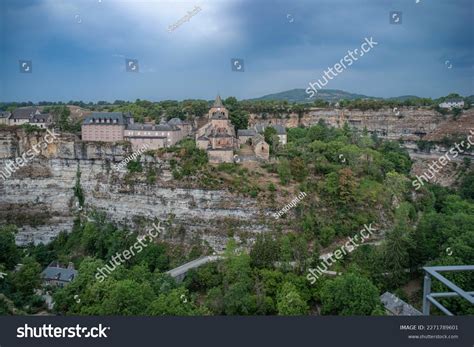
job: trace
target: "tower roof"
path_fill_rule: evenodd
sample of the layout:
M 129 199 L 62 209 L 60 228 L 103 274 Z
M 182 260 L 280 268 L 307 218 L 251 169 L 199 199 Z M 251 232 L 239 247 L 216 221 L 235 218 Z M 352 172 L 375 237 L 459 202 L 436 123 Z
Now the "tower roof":
M 221 99 L 220 95 L 217 95 L 213 106 L 215 108 L 220 108 L 224 107 Z

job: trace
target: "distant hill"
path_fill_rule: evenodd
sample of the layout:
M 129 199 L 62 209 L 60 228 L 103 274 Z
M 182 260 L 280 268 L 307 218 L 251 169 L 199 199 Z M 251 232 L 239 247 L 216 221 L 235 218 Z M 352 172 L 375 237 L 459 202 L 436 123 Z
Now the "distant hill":
M 402 95 L 404 96 L 392 97 L 386 99 L 389 100 L 398 101 L 402 102 L 408 100 L 420 99 L 420 97 L 413 95 Z
M 326 89 L 318 90 L 318 93 L 312 98 L 308 98 L 309 96 L 305 91 L 305 89 L 294 89 L 286 91 L 266 95 L 258 98 L 248 99 L 253 101 L 264 100 L 284 100 L 289 102 L 304 103 L 309 103 L 319 99 L 333 103 L 343 99 L 350 100 L 360 99 L 383 100 L 396 101 L 403 102 L 407 100 L 412 100 L 423 99 L 415 95 L 404 95 L 395 97 L 385 98 L 376 97 L 357 94 L 335 89 Z M 454 97 L 463 97 L 453 93 L 447 96 L 436 99 L 436 101 L 442 101 L 447 98 Z M 474 95 L 465 97 L 470 103 L 474 103 Z
M 320 99 L 331 102 L 336 102 L 342 99 L 352 100 L 357 99 L 379 99 L 379 98 L 358 94 L 351 93 L 340 90 L 332 89 L 326 89 L 318 90 L 318 92 L 313 98 L 309 99 L 307 94 L 304 89 L 294 89 L 286 91 L 267 95 L 258 98 L 252 99 L 249 100 L 285 100 L 289 102 L 303 103 L 308 102 L 312 102 L 315 100 Z

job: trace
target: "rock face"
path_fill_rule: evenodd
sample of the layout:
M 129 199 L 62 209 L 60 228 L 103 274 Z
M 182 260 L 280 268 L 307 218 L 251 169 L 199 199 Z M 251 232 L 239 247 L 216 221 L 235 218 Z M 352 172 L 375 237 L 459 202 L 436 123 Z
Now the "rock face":
M 235 236 L 241 238 L 268 229 L 263 217 L 271 213 L 260 209 L 257 200 L 235 196 L 224 190 L 213 190 L 182 188 L 174 186 L 166 181 L 170 175 L 168 162 L 148 156 L 141 157 L 143 161 L 152 162 L 160 173 L 156 184 L 129 182 L 126 170 L 116 171 L 111 168 L 111 163 L 118 163 L 128 155 L 126 145 L 115 145 L 96 143 L 84 143 L 72 137 L 60 137 L 59 142 L 51 144 L 36 157 L 5 180 L 0 177 L 0 223 L 13 223 L 20 226 L 17 240 L 18 244 L 47 242 L 61 231 L 70 231 L 75 217 L 80 213 L 96 211 L 104 212 L 109 220 L 130 228 L 139 228 L 156 220 L 169 221 L 169 233 L 163 236 L 173 241 L 178 238 L 185 242 L 197 239 L 206 241 L 216 252 L 222 250 L 228 238 L 226 224 L 235 231 Z M 42 133 L 27 135 L 21 130 L 2 130 L 0 134 L 0 170 L 4 169 L 6 162 L 20 156 L 34 144 L 41 141 Z M 73 191 L 78 167 L 81 174 L 80 182 L 85 196 L 85 207 L 79 212 L 79 205 Z M 184 228 L 185 232 L 175 232 Z
M 26 164 L 5 180 L 0 175 L 0 224 L 13 223 L 20 227 L 17 236 L 17 244 L 48 242 L 63 230 L 70 231 L 76 217 L 95 211 L 104 212 L 107 219 L 130 228 L 143 228 L 155 220 L 167 220 L 170 226 L 165 238 L 189 243 L 199 240 L 205 241 L 216 251 L 222 250 L 231 233 L 233 237 L 251 241 L 255 233 L 270 229 L 269 224 L 273 222 L 272 213 L 254 199 L 234 195 L 225 190 L 210 190 L 180 186 L 170 181 L 171 173 L 168 161 L 144 155 L 141 160 L 152 164 L 159 170 L 156 183 L 147 185 L 146 180 L 130 180 L 126 170 L 118 171 L 111 168 L 132 152 L 128 144 L 86 143 L 71 135 L 61 135 L 55 143 L 50 144 Z M 296 114 L 280 117 L 264 117 L 252 114 L 249 123 L 281 124 L 287 127 L 316 125 L 321 119 L 332 126 L 341 127 L 347 122 L 357 128 L 376 132 L 383 137 L 395 139 L 403 137 L 415 163 L 413 174 L 420 174 L 427 168 L 428 158 L 417 158 L 415 141 L 424 136 L 443 136 L 456 130 L 457 134 L 467 134 L 470 129 L 474 129 L 474 110 L 468 110 L 461 116 L 462 126 L 429 109 L 404 108 L 397 110 L 368 111 L 314 108 L 300 117 Z M 0 170 L 5 171 L 5 164 L 19 157 L 41 141 L 45 134 L 41 132 L 27 134 L 21 129 L 0 129 Z M 81 174 L 80 182 L 85 196 L 85 207 L 80 211 L 73 190 L 78 168 Z M 439 183 L 448 184 L 454 180 L 453 172 L 447 168 L 448 179 L 439 178 Z M 443 149 L 432 151 L 430 160 L 443 155 Z
M 465 110 L 459 120 L 455 121 L 448 117 L 442 115 L 434 110 L 426 108 L 403 107 L 402 108 L 361 111 L 362 110 L 351 110 L 335 108 L 330 109 L 320 108 L 312 108 L 300 117 L 295 113 L 293 113 L 279 117 L 272 115 L 264 115 L 250 114 L 249 124 L 252 126 L 256 124 L 279 124 L 289 128 L 315 125 L 321 120 L 325 121 L 328 125 L 339 128 L 344 126 L 346 122 L 351 126 L 361 130 L 365 128 L 370 132 L 375 132 L 380 136 L 384 138 L 393 139 L 419 140 L 428 135 L 429 140 L 440 139 L 439 136 L 429 136 L 431 134 L 438 134 L 446 135 L 452 133 L 467 134 L 469 128 L 474 130 L 474 109 Z

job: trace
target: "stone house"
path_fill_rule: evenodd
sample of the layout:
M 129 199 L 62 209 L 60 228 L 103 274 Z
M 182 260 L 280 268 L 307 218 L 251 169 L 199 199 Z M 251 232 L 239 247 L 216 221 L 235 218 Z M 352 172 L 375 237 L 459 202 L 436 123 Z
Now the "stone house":
M 189 123 L 183 122 L 177 118 L 173 118 L 168 122 L 162 121 L 159 125 L 151 124 L 139 124 L 137 123 L 128 125 L 124 132 L 124 140 L 131 142 L 133 151 L 134 150 L 141 148 L 145 145 L 150 149 L 155 149 L 173 146 L 191 133 L 192 128 Z
M 279 124 L 269 125 L 260 124 L 256 124 L 254 127 L 255 131 L 260 134 L 264 134 L 265 129 L 268 127 L 272 127 L 276 131 L 276 135 L 277 135 L 279 139 L 279 143 L 282 145 L 286 145 L 287 143 L 287 133 L 285 127 Z
M 10 126 L 17 125 L 21 125 L 26 123 L 30 123 L 30 121 L 34 115 L 40 115 L 41 113 L 38 108 L 34 107 L 22 107 L 14 110 L 9 118 L 9 124 Z
M 89 141 L 112 142 L 123 141 L 124 137 L 124 132 L 126 125 L 134 123 L 130 113 L 114 112 L 94 112 L 85 118 L 82 125 L 82 141 Z
M 4 111 L 0 111 L 0 124 L 7 125 L 9 125 L 9 119 L 12 113 Z
M 254 151 L 255 155 L 258 159 L 267 160 L 269 160 L 269 156 L 270 152 L 269 144 L 267 143 L 262 135 L 258 134 L 251 139 L 252 147 Z
M 386 292 L 380 296 L 380 299 L 385 308 L 387 315 L 406 316 L 418 316 L 422 315 L 422 313 L 393 294 L 389 292 Z
M 43 281 L 43 285 L 50 285 L 54 286 L 63 287 L 68 284 L 72 282 L 78 275 L 78 271 L 74 267 L 74 263 L 69 263 L 68 267 L 63 267 L 58 263 L 54 261 L 47 266 L 41 273 L 41 277 Z
M 220 96 L 217 96 L 215 101 L 208 114 L 208 123 L 197 130 L 196 137 L 196 143 L 197 147 L 206 151 L 207 152 L 210 163 L 214 163 L 233 162 L 234 154 L 234 150 L 237 149 L 238 143 L 236 136 L 234 127 L 231 123 L 228 117 L 228 111 L 222 103 Z
M 448 99 L 441 103 L 439 105 L 440 108 L 452 109 L 453 108 L 463 108 L 464 106 L 464 100 L 460 98 L 456 98 L 458 99 Z
M 257 135 L 257 134 L 256 130 L 252 128 L 253 129 L 239 129 L 237 132 L 239 143 L 239 145 L 243 145 L 247 143 L 250 143 L 250 141 L 253 137 Z
M 46 129 L 52 126 L 52 115 L 50 114 L 36 114 L 30 119 L 29 124 L 37 126 L 43 129 Z

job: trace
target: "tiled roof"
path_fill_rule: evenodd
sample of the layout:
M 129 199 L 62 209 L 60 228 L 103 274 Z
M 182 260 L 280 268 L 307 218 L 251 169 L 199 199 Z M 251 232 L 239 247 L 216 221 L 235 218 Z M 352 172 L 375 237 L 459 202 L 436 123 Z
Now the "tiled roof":
M 34 107 L 21 107 L 23 108 L 18 108 L 12 112 L 11 120 L 12 119 L 30 119 L 37 111 L 38 113 L 38 108 Z
M 223 108 L 224 106 L 221 99 L 220 95 L 217 95 L 215 101 L 213 105 L 214 108 Z
M 274 125 L 266 125 L 258 124 L 254 127 L 258 133 L 263 133 L 267 127 L 271 127 L 275 129 L 277 134 L 279 135 L 283 135 L 286 134 L 286 130 L 283 126 L 278 124 Z
M 8 118 L 12 115 L 10 114 L 12 113 L 4 111 L 0 111 L 0 118 Z
M 257 134 L 255 130 L 253 129 L 239 129 L 238 132 L 238 136 L 255 136 Z
M 393 294 L 389 292 L 386 292 L 380 296 L 381 301 L 386 309 L 394 315 L 403 316 L 415 316 L 422 315 L 422 313 Z
M 135 130 L 156 131 L 175 131 L 180 130 L 175 126 L 167 124 L 162 124 L 156 125 L 150 124 L 146 124 L 134 123 L 136 124 L 131 124 L 127 126 L 126 130 Z
M 78 271 L 73 268 L 66 268 L 60 267 L 58 264 L 52 263 L 41 273 L 41 277 L 45 280 L 53 280 L 65 282 L 71 282 L 78 275 Z
M 282 135 L 286 134 L 286 129 L 282 125 L 276 124 L 277 125 L 272 125 L 272 126 L 276 131 L 278 135 Z
M 34 123 L 38 123 L 38 122 L 42 123 L 47 122 L 51 119 L 51 115 L 49 114 L 38 114 L 40 115 L 35 115 L 31 118 L 30 122 Z
M 448 99 L 443 102 L 450 103 L 456 103 L 463 102 L 464 100 L 460 98 L 455 98 L 451 99 Z
M 261 142 L 265 142 L 265 140 L 263 136 L 259 134 L 257 134 L 252 140 L 252 144 L 255 145 Z
M 88 116 L 84 119 L 83 124 L 88 124 L 101 125 L 99 124 L 108 125 L 108 124 L 125 125 L 126 123 L 126 119 L 128 115 L 121 112 L 94 112 Z
M 183 124 L 182 120 L 178 118 L 175 117 L 175 118 L 170 119 L 168 122 L 168 124 L 173 125 L 179 125 Z

